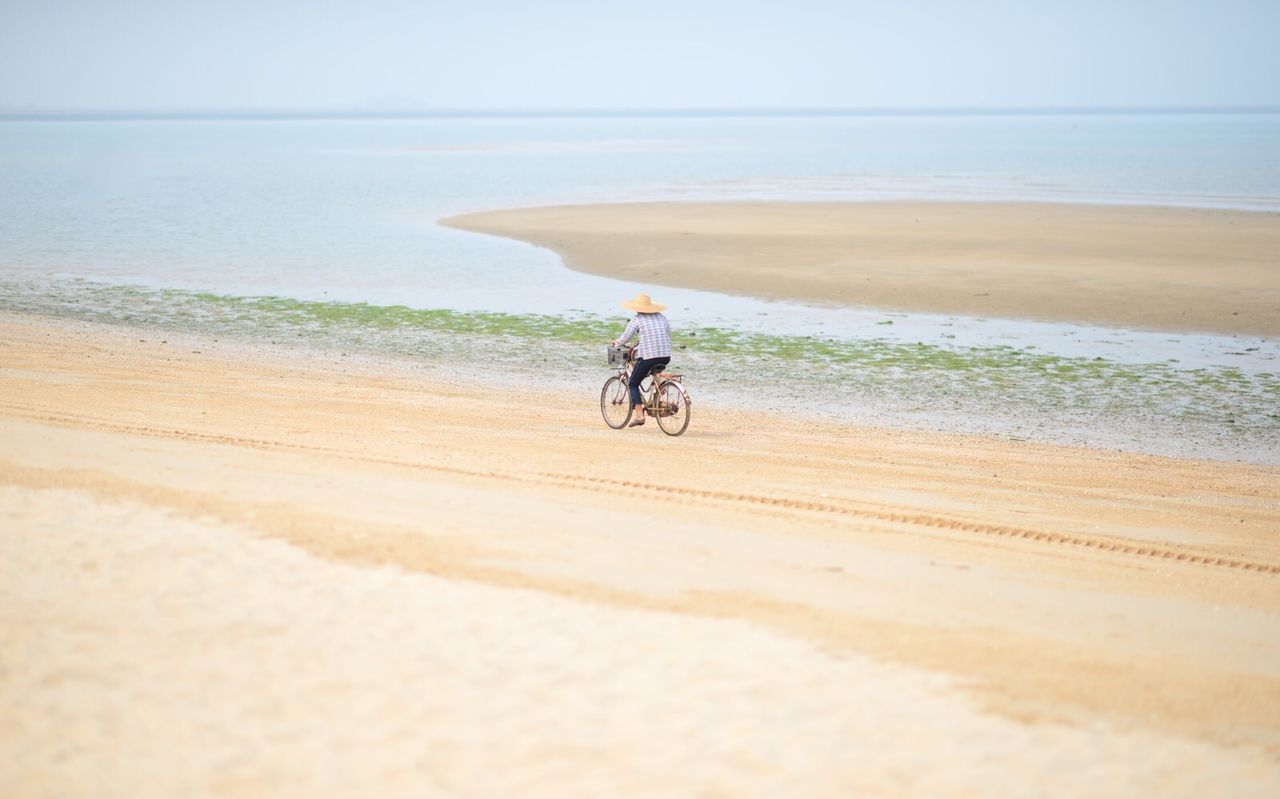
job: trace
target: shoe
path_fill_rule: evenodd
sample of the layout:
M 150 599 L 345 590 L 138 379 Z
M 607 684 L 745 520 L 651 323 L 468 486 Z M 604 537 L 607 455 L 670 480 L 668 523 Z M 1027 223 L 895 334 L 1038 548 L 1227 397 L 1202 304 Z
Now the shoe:
M 639 418 L 632 421 L 628 426 L 631 427 L 641 426 L 645 424 L 645 418 Z

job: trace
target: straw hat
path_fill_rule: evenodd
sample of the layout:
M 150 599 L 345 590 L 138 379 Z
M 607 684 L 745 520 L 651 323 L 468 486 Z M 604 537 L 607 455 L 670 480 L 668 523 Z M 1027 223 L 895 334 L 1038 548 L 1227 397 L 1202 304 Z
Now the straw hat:
M 665 305 L 657 304 L 653 302 L 647 293 L 638 293 L 634 299 L 621 303 L 621 307 L 641 313 L 656 313 L 666 309 Z

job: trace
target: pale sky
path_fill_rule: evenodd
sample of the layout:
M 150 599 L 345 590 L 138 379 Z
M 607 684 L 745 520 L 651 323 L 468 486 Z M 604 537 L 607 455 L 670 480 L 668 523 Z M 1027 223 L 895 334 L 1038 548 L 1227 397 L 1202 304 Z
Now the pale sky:
M 646 0 L 625 3 L 608 0 L 329 0 L 0 0 L 0 110 L 355 110 L 811 107 L 991 107 L 1280 105 L 1280 0 L 846 0 Z

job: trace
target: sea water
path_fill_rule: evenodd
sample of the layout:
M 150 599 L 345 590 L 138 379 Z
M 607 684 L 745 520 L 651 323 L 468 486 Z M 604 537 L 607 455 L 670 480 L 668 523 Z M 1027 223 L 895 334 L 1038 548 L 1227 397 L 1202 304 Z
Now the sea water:
M 1178 205 L 1280 211 L 1280 114 L 1109 114 L 679 117 L 441 117 L 433 118 L 0 120 L 0 268 L 226 291 L 262 292 L 498 310 L 552 303 L 564 309 L 613 299 L 620 287 L 578 277 L 526 247 L 439 228 L 436 219 L 461 212 L 542 204 L 650 200 L 871 200 L 894 199 L 1029 200 Z

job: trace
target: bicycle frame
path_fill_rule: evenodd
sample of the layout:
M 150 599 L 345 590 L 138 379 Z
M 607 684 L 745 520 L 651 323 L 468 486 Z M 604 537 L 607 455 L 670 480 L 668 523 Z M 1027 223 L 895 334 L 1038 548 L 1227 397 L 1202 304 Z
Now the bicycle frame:
M 654 372 L 647 376 L 640 386 L 642 405 L 646 413 L 657 414 L 656 401 L 659 386 L 666 384 L 673 385 L 680 392 L 683 402 L 691 405 L 691 398 L 678 378 L 668 378 L 661 372 Z M 618 375 L 624 384 L 629 385 L 635 362 L 633 354 L 624 363 L 618 370 Z M 644 386 L 647 380 L 648 387 Z

